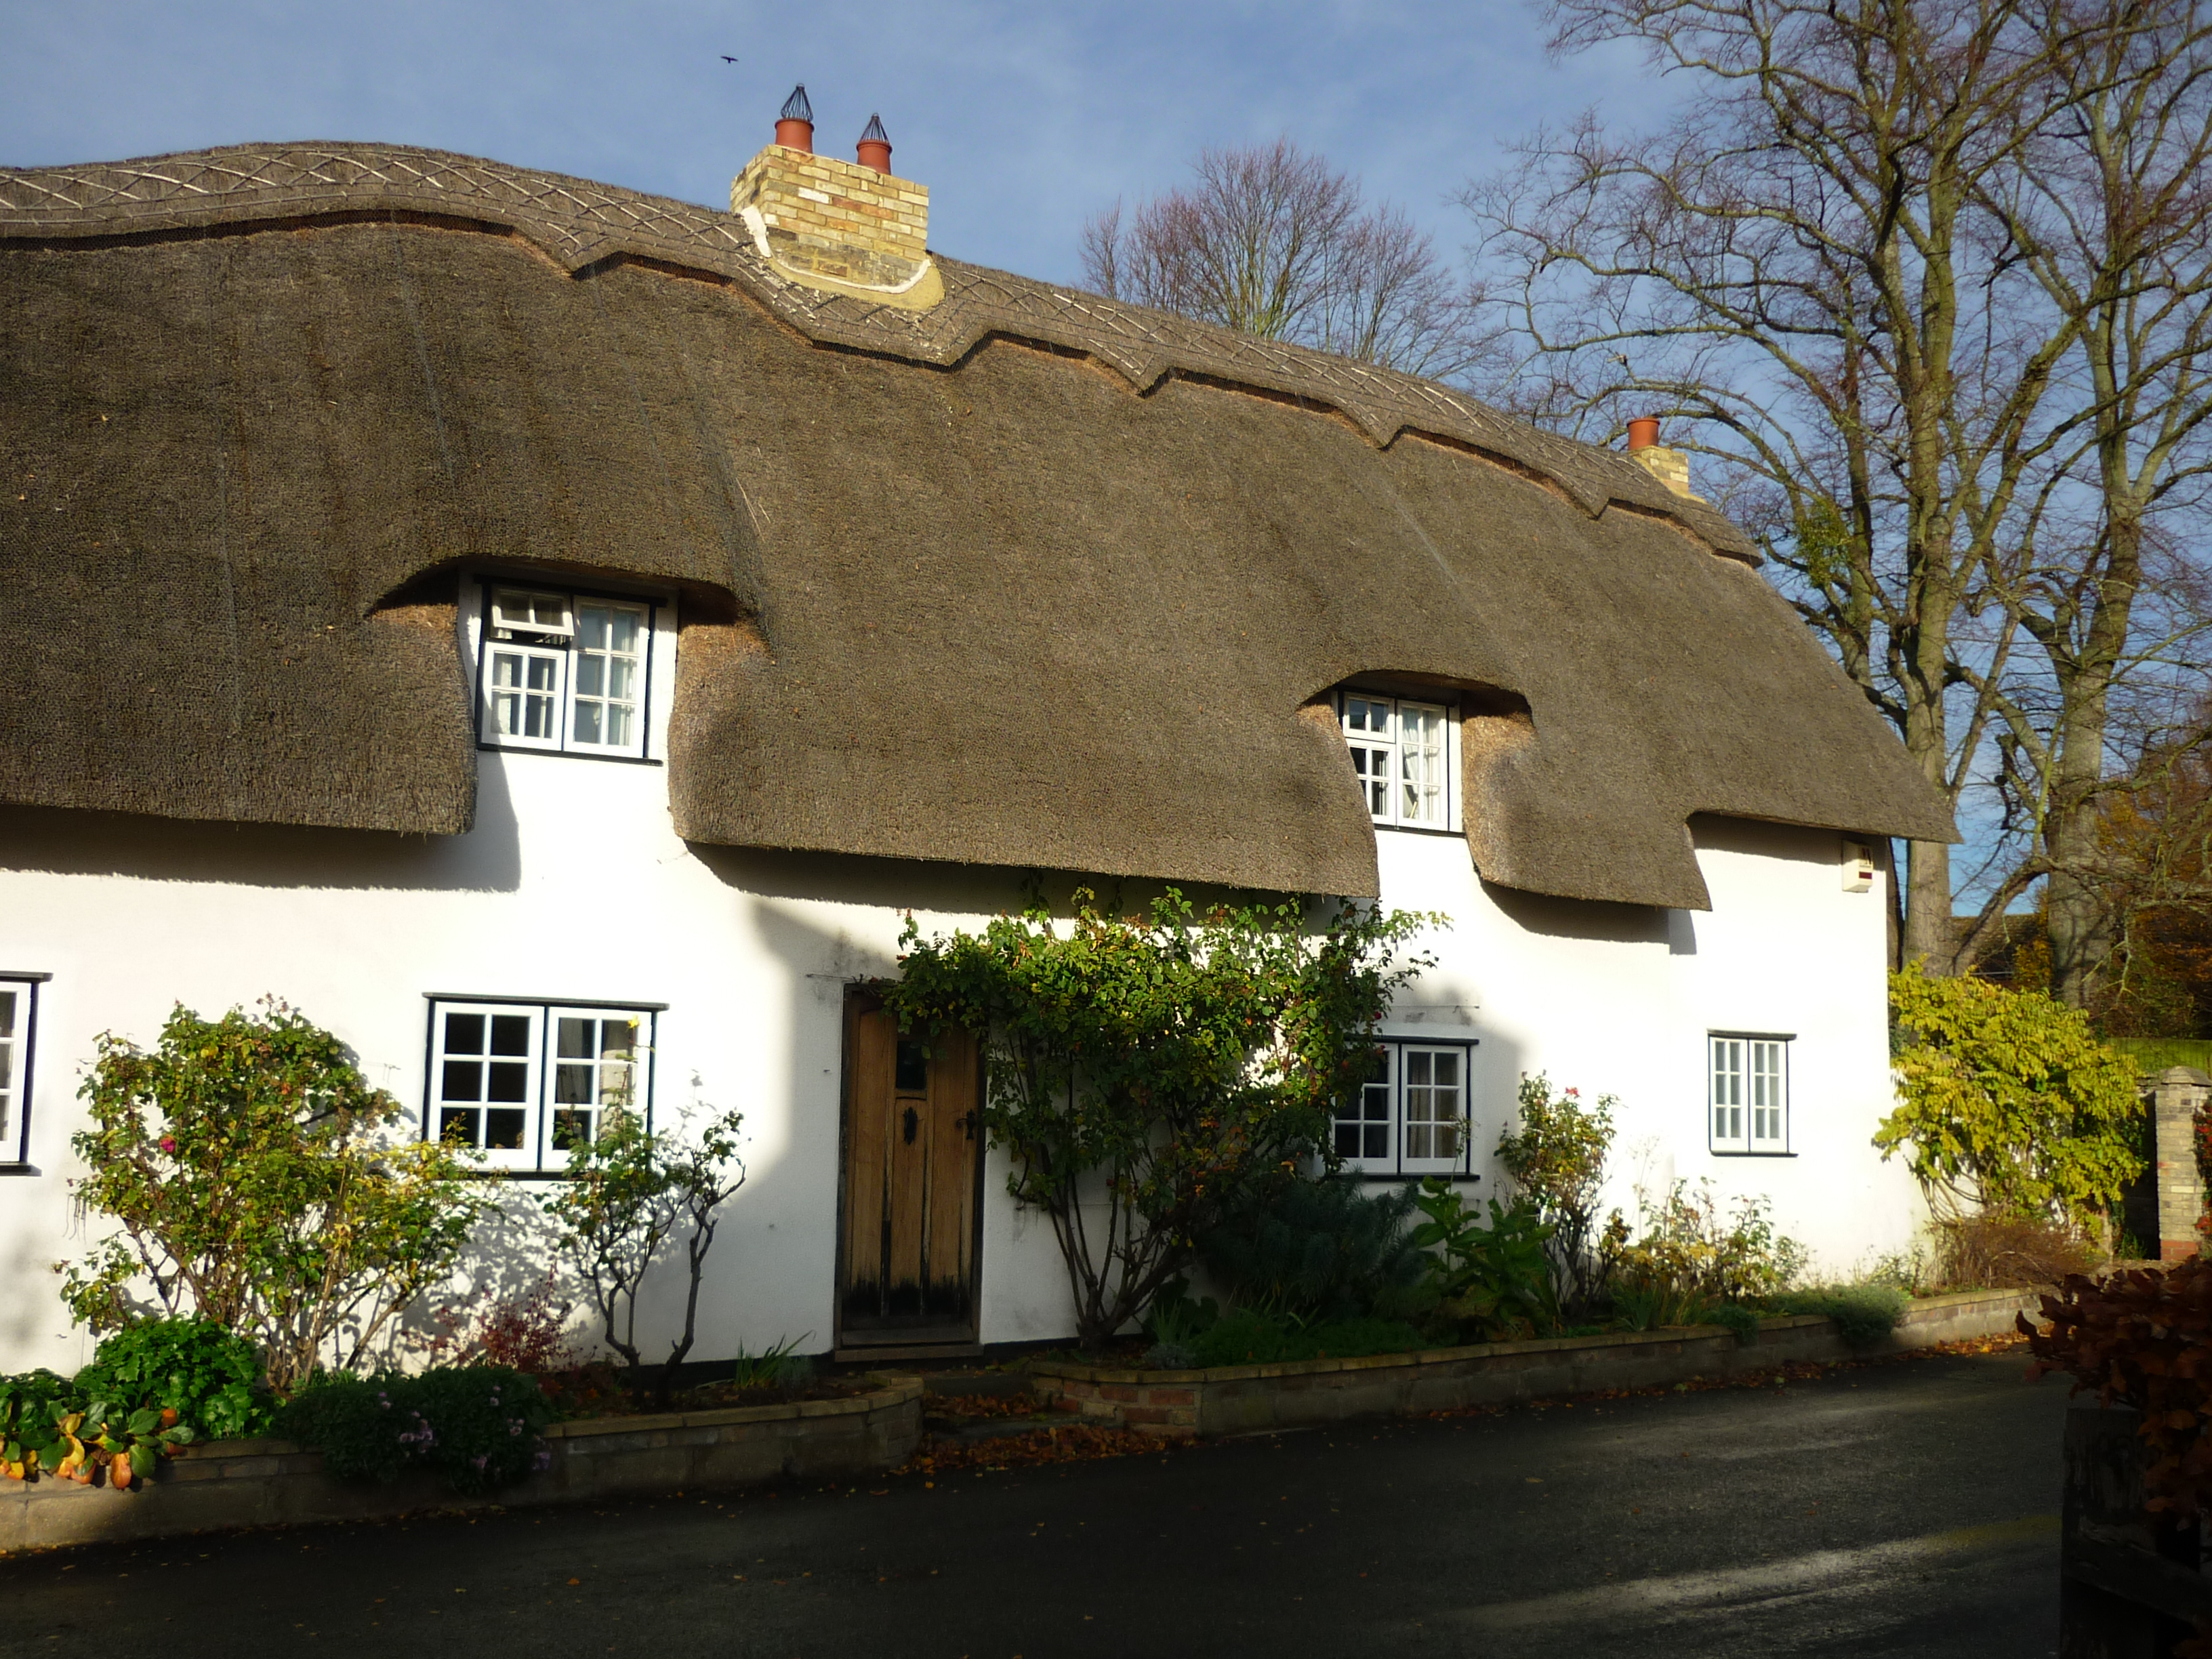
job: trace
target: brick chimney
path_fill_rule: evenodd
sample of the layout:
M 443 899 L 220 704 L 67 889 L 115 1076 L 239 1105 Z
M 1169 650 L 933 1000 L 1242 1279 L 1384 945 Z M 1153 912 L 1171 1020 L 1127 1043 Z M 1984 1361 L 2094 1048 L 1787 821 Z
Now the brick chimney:
M 1704 501 L 1691 489 L 1687 457 L 1683 452 L 1658 444 L 1659 421 L 1653 417 L 1638 417 L 1629 422 L 1627 453 L 1631 459 L 1638 462 L 1674 493 L 1688 500 Z
M 784 143 L 772 143 L 757 153 L 732 182 L 730 210 L 745 222 L 757 252 L 785 278 L 824 291 L 848 294 L 906 309 L 927 309 L 943 297 L 943 284 L 927 249 L 928 192 L 924 185 L 889 173 L 890 143 L 879 121 L 873 117 L 859 148 L 872 166 L 819 155 Z

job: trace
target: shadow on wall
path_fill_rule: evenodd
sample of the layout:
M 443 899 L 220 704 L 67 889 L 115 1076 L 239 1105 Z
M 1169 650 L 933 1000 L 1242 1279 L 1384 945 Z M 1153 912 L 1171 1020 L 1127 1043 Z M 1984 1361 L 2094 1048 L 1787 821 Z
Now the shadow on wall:
M 1674 954 L 1694 954 L 1694 938 L 1683 929 L 1680 936 L 1671 920 L 1677 913 L 1657 907 L 1602 901 L 1554 897 L 1501 886 L 1485 881 L 1485 893 L 1503 914 L 1528 933 L 1554 938 L 1619 943 L 1667 945 Z
M 516 816 L 500 768 L 480 768 L 474 826 L 462 836 L 435 836 L 304 826 L 191 822 L 113 812 L 0 805 L 0 868 L 20 872 L 228 884 L 274 888 L 510 892 L 520 887 L 520 857 Z
M 1200 910 L 1217 904 L 1276 903 L 1296 896 L 1232 889 L 1204 883 L 973 865 L 961 862 L 876 857 L 856 854 L 738 848 L 691 842 L 686 847 L 726 887 L 760 897 L 822 902 L 902 912 L 908 909 L 958 916 L 989 917 L 1020 908 L 1033 887 L 1041 891 L 1056 915 L 1068 915 L 1076 890 L 1089 889 L 1104 908 L 1120 915 L 1139 915 L 1172 885 Z
M 755 1075 L 749 1089 L 729 1076 L 713 1087 L 668 1068 L 656 1078 L 652 1123 L 665 1132 L 734 1108 L 746 1116 L 739 1141 L 746 1182 L 718 1212 L 717 1234 L 707 1261 L 690 1366 L 732 1364 L 743 1341 L 757 1352 L 769 1343 L 813 1332 L 823 1353 L 835 1325 L 836 1224 L 841 1200 L 839 1158 L 843 995 L 847 982 L 895 971 L 892 956 L 817 925 L 784 905 L 757 905 L 752 921 L 759 940 L 780 960 L 789 1001 L 749 1009 L 751 1017 L 786 1024 L 781 1073 Z M 512 1308 L 550 1285 L 552 1303 L 569 1307 L 565 1328 L 572 1353 L 607 1360 L 600 1325 L 574 1272 L 556 1251 L 556 1226 L 541 1209 L 556 1182 L 518 1180 L 503 1187 L 500 1211 L 483 1219 L 448 1282 L 418 1302 L 386 1348 L 388 1358 L 420 1364 L 440 1337 L 470 1334 L 485 1313 L 504 1304 Z M 681 1228 L 654 1255 L 639 1304 L 640 1347 L 648 1367 L 664 1358 L 682 1326 L 690 1273 Z M 832 879 L 836 896 L 850 899 L 860 887 Z M 940 903 L 908 890 L 904 903 Z M 939 866 L 915 866 L 939 877 Z

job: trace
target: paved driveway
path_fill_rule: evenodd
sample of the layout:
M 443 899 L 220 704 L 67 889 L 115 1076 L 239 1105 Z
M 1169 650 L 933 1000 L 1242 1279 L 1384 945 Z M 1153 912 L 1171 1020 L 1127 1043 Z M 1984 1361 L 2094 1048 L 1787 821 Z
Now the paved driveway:
M 0 1561 L 0 1654 L 98 1654 L 103 1659 L 276 1654 L 893 1656 L 1413 1655 L 1536 1656 L 2042 1655 L 2054 1652 L 2058 1448 L 2064 1384 L 2024 1385 L 2017 1355 L 1916 1359 L 1759 1391 L 1722 1390 L 1251 1439 L 1158 1457 L 826 1491 L 816 1488 L 507 1515 L 225 1535 Z

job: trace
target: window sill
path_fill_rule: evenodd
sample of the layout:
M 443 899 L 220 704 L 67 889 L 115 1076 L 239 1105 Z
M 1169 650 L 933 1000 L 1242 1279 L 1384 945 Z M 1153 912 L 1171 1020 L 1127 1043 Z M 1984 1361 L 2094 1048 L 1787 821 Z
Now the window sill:
M 1800 1155 L 1793 1151 L 1751 1151 L 1712 1149 L 1709 1147 L 1709 1155 L 1715 1158 L 1795 1158 Z
M 1364 1182 L 1409 1182 L 1439 1176 L 1455 1183 L 1475 1183 L 1482 1178 L 1464 1170 L 1395 1172 L 1347 1169 L 1341 1173 L 1352 1178 Z
M 1372 828 L 1378 833 L 1389 833 L 1433 837 L 1464 838 L 1464 830 L 1448 828 L 1433 828 L 1419 825 L 1408 825 L 1371 821 Z
M 479 739 L 477 745 L 479 750 L 507 754 L 534 755 L 561 760 L 575 760 L 660 768 L 665 763 L 658 757 L 593 753 L 587 750 L 547 749 L 520 744 L 507 745 Z
M 0 1162 L 0 1178 L 13 1176 L 36 1176 L 44 1173 L 39 1167 L 27 1162 Z

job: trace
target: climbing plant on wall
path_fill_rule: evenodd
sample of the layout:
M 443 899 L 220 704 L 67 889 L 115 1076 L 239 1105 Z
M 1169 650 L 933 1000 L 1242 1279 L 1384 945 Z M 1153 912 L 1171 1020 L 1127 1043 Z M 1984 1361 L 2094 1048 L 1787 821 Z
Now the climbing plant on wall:
M 981 1038 L 988 1067 L 983 1121 L 992 1143 L 1012 1152 L 1011 1193 L 1049 1218 L 1070 1275 L 1082 1345 L 1097 1352 L 1191 1261 L 1200 1240 L 1257 1188 L 1291 1178 L 1313 1161 L 1328 1163 L 1331 1116 L 1350 1111 L 1372 1066 L 1374 1030 L 1395 990 L 1429 963 L 1401 950 L 1432 917 L 1340 904 L 1316 921 L 1300 902 L 1200 910 L 1172 888 L 1141 916 L 1115 916 L 1079 890 L 1071 918 L 1058 922 L 1041 902 L 975 932 L 924 939 L 909 921 L 900 980 L 884 988 L 886 1004 L 906 1031 L 965 1029 Z

